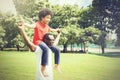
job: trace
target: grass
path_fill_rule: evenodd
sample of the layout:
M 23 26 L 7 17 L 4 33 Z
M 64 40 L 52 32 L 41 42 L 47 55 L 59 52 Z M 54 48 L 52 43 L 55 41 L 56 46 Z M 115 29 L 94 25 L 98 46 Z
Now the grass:
M 61 65 L 62 74 L 60 74 L 55 71 L 54 72 L 54 80 L 120 80 L 120 75 L 119 77 L 120 71 L 120 53 L 115 53 L 97 54 L 78 54 L 72 53 L 74 54 L 70 54 L 66 53 L 68 54 L 61 54 Z M 0 80 L 35 80 L 36 70 L 36 57 L 34 53 L 28 52 L 13 52 L 8 51 L 10 52 L 0 52 Z

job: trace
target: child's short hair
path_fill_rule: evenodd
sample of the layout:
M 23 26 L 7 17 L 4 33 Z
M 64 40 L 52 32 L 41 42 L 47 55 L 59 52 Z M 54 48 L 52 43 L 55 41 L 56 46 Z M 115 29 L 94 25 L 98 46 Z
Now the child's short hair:
M 52 18 L 53 14 L 52 11 L 46 8 L 46 9 L 41 10 L 39 13 L 39 16 L 38 14 L 39 19 L 43 18 L 48 15 L 51 15 Z

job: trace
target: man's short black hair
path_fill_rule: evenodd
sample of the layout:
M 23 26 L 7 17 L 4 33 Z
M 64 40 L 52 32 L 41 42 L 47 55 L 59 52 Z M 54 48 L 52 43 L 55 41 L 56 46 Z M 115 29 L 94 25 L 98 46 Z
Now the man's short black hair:
M 48 33 L 44 35 L 43 41 L 47 40 L 51 40 L 49 37 L 50 35 L 53 36 L 51 33 Z
M 43 39 L 44 43 L 46 43 L 46 45 L 51 46 L 53 45 L 54 41 L 54 36 L 52 34 L 48 33 L 46 34 L 45 35 Z
M 39 13 L 39 16 L 38 14 L 39 19 L 43 18 L 48 15 L 51 15 L 52 18 L 53 14 L 52 11 L 46 8 L 46 9 L 41 10 Z

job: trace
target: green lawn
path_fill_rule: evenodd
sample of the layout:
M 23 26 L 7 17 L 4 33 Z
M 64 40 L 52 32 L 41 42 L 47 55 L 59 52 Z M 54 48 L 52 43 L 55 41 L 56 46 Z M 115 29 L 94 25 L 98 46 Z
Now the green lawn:
M 55 71 L 54 72 L 54 80 L 120 80 L 120 53 L 108 53 L 103 55 L 99 54 L 78 54 L 72 53 L 74 54 L 70 54 L 66 53 L 68 54 L 61 54 L 61 66 L 62 74 L 60 74 Z M 35 80 L 36 68 L 36 57 L 34 53 L 28 52 L 13 52 L 8 51 L 10 52 L 0 52 L 0 80 Z

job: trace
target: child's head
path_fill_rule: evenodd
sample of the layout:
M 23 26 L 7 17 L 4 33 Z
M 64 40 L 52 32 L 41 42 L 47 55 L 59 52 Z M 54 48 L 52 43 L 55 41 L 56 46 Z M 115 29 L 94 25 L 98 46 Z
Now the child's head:
M 51 18 L 53 15 L 52 11 L 48 9 L 44 9 L 40 11 L 39 14 L 39 19 L 46 24 L 50 24 L 49 23 L 51 19 Z

